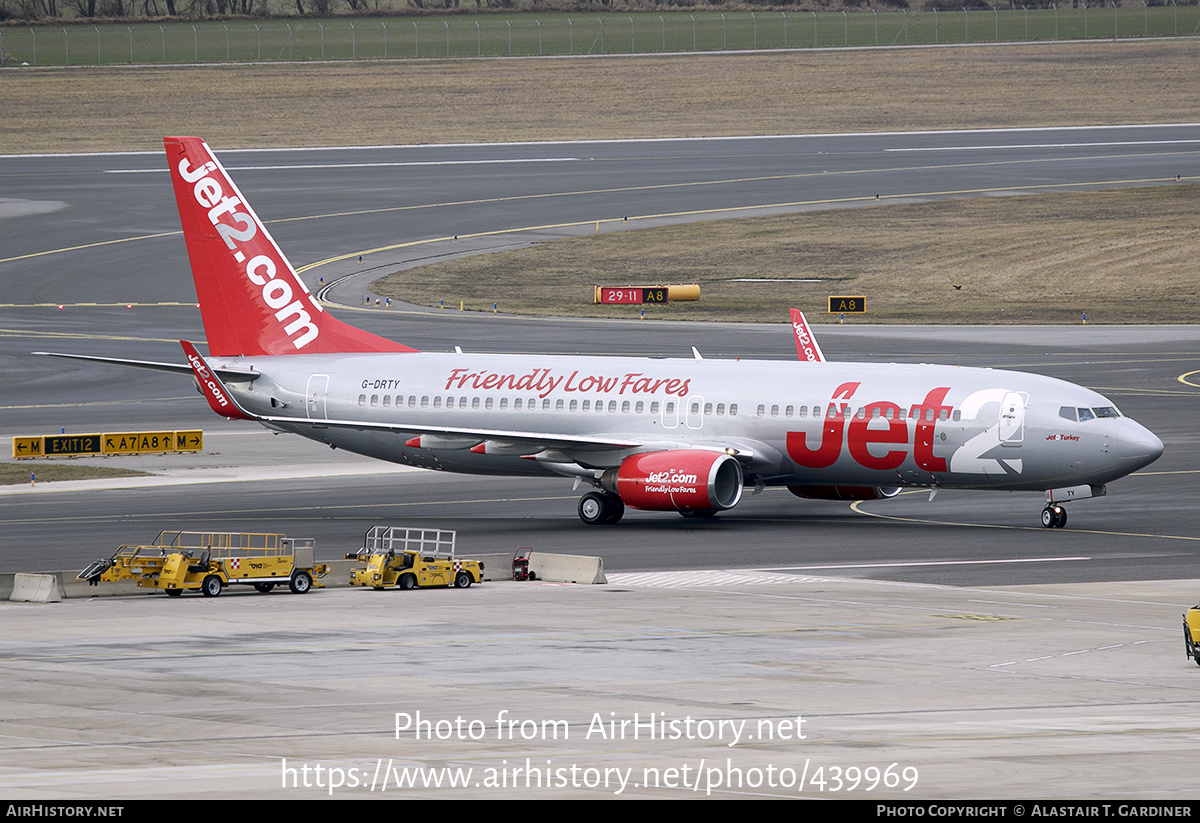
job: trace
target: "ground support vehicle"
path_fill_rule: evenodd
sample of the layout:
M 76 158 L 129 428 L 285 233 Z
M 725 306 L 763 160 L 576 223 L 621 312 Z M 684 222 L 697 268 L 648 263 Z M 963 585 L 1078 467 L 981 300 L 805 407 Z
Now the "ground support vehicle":
M 94 586 L 103 581 L 134 580 L 139 587 L 159 589 L 174 597 L 186 591 L 199 591 L 206 597 L 217 597 L 224 587 L 231 584 L 247 584 L 264 593 L 286 583 L 292 593 L 305 594 L 332 570 L 330 565 L 314 563 L 315 540 L 308 538 L 291 538 L 276 534 L 163 531 L 150 545 L 122 546 L 110 557 L 98 559 L 77 575 Z
M 1188 657 L 1200 665 L 1200 641 L 1196 640 L 1200 638 L 1200 603 L 1198 605 L 1189 609 L 1183 616 L 1183 625 L 1185 645 L 1185 651 Z
M 530 557 L 532 553 L 532 547 L 519 547 L 514 554 L 512 562 L 512 579 L 515 581 L 537 581 L 537 574 L 529 569 Z
M 376 526 L 366 532 L 363 547 L 356 552 L 346 554 L 346 558 L 366 563 L 366 567 L 352 571 L 350 581 L 351 586 L 368 586 L 377 590 L 392 587 L 403 589 L 452 586 L 465 589 L 475 583 L 481 583 L 484 565 L 481 561 L 455 559 L 455 532 L 451 530 L 416 529 Z

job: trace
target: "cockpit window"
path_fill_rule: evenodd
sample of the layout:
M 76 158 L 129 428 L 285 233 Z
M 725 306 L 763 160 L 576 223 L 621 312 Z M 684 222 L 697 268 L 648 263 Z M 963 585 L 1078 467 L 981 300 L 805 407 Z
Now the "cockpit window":
M 1060 407 L 1059 413 L 1060 417 L 1073 422 L 1077 422 L 1076 409 L 1073 407 L 1064 407 Z
M 1113 407 L 1093 407 L 1092 410 L 1097 418 L 1116 418 L 1120 417 L 1119 411 Z
M 1077 408 L 1079 422 L 1085 422 L 1094 419 L 1095 415 L 1091 409 L 1087 408 Z

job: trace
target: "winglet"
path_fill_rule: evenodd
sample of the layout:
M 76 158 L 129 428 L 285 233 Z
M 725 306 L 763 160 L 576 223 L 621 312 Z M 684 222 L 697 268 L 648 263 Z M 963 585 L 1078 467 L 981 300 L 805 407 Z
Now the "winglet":
M 248 414 L 239 407 L 218 376 L 189 341 L 179 341 L 203 394 L 214 412 L 229 419 L 253 420 L 257 418 Z
M 797 352 L 799 360 L 803 362 L 826 362 L 823 354 L 814 336 L 811 331 L 804 315 L 800 310 L 794 308 L 790 310 L 791 323 L 794 334 Z
M 195 137 L 166 137 L 164 144 L 210 352 L 213 356 L 251 356 L 307 353 L 402 352 L 414 349 L 343 323 L 328 315 L 303 282 L 205 142 Z

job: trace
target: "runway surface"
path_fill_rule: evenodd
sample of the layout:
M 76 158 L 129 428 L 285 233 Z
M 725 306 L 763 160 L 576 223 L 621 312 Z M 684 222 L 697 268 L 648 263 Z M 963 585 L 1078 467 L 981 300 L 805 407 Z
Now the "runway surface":
M 339 553 L 376 522 L 458 528 L 463 547 L 480 551 L 525 546 L 603 555 L 611 570 L 754 566 L 959 584 L 1175 578 L 1190 574 L 1197 548 L 1188 512 L 1197 487 L 1191 408 L 1200 389 L 1176 379 L 1200 367 L 1200 330 L 1193 328 L 821 328 L 822 345 L 831 359 L 953 363 L 1037 371 L 1098 389 L 1163 438 L 1167 454 L 1145 472 L 1111 485 L 1109 498 L 1077 504 L 1065 532 L 1038 527 L 1039 495 L 941 492 L 931 503 L 924 492 L 859 506 L 801 501 L 777 490 L 750 497 L 712 522 L 698 523 L 662 513 L 631 513 L 616 530 L 589 529 L 577 521 L 569 482 L 497 480 L 403 471 L 212 417 L 187 381 L 165 375 L 31 357 L 33 349 L 179 361 L 178 340 L 203 338 L 172 197 L 161 154 L 0 158 L 2 234 L 0 238 L 0 378 L 4 434 L 204 427 L 212 455 L 131 459 L 112 465 L 178 470 L 182 479 L 248 478 L 235 482 L 96 489 L 12 488 L 0 496 L 0 571 L 69 567 L 166 529 L 274 531 L 310 536 Z M 634 225 L 873 202 L 875 193 L 894 201 L 1150 184 L 1196 173 L 1200 126 L 1106 128 L 549 144 L 224 152 L 223 161 L 284 249 L 315 289 L 322 277 L 334 302 L 358 307 L 369 279 L 412 261 L 593 230 L 595 220 Z M 793 357 L 787 325 L 632 323 L 475 316 L 399 309 L 341 312 L 351 322 L 424 349 L 689 356 L 693 344 L 709 357 Z

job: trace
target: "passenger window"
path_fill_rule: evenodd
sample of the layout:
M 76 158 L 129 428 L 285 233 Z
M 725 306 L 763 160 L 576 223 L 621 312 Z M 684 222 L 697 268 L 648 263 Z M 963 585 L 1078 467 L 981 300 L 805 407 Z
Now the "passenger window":
M 500 404 L 499 406 L 501 410 L 506 410 L 508 405 L 508 398 L 502 397 L 500 400 Z
M 779 414 L 779 407 L 777 404 L 771 406 L 771 416 L 776 418 Z
M 562 399 L 557 399 L 555 406 L 555 410 L 561 412 L 564 408 L 564 402 Z
M 630 401 L 626 400 L 627 401 L 623 401 L 621 408 L 622 413 L 628 413 L 630 410 Z
M 635 409 L 635 414 L 642 414 L 644 409 L 644 402 L 639 400 L 636 404 Z
M 573 412 L 577 411 L 578 401 L 572 398 L 569 405 L 569 411 Z
M 522 398 L 517 397 L 514 401 L 514 410 L 518 410 L 522 409 L 522 405 L 523 401 Z
M 478 409 L 480 406 L 480 398 L 476 396 L 472 398 L 471 403 L 471 407 L 474 409 Z
M 582 404 L 582 412 L 586 412 L 590 411 L 591 406 L 590 405 L 590 400 L 585 399 Z
M 361 393 L 358 399 L 358 403 L 361 407 L 366 405 L 366 395 Z
M 731 404 L 729 408 L 729 412 L 730 416 L 736 416 L 738 412 L 738 404 Z
M 659 401 L 652 401 L 650 408 L 650 414 L 659 414 Z
M 757 416 L 761 417 L 765 416 L 765 405 L 759 404 L 757 407 Z
M 616 413 L 617 403 L 614 399 L 609 401 L 608 411 L 611 413 Z
M 719 403 L 716 407 L 716 415 L 724 415 L 725 408 L 725 404 Z

